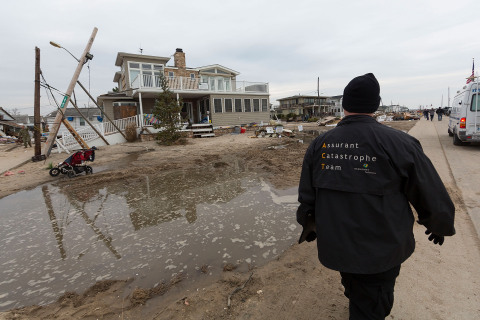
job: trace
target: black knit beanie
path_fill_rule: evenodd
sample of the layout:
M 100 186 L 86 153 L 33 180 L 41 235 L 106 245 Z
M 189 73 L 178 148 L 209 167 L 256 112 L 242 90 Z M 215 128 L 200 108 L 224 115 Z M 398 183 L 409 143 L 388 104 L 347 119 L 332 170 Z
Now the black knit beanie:
M 351 80 L 345 88 L 343 95 L 342 107 L 349 112 L 358 113 L 373 113 L 378 109 L 380 102 L 380 87 L 378 81 L 372 73 L 369 73 L 362 76 L 359 76 Z

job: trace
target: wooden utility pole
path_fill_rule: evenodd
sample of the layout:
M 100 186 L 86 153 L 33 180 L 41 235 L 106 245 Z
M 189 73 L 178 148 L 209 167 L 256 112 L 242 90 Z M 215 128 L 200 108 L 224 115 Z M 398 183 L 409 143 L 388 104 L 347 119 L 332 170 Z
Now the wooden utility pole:
M 88 148 L 88 146 L 64 117 L 64 112 L 69 102 L 75 86 L 81 72 L 82 68 L 86 61 L 87 55 L 93 44 L 98 29 L 95 27 L 85 49 L 83 53 L 80 57 L 79 62 L 65 95 L 61 105 L 58 111 L 50 132 L 49 136 L 46 142 L 43 153 L 47 158 L 51 151 L 54 142 L 58 132 L 58 131 L 62 121 L 67 128 L 81 146 L 83 148 Z
M 320 99 L 319 86 L 319 77 L 317 77 L 317 94 L 319 109 L 319 113 L 321 113 Z
M 35 47 L 35 73 L 34 96 L 34 142 L 35 146 L 34 149 L 35 153 L 33 157 L 32 156 L 32 161 L 37 161 L 45 159 L 45 157 L 41 155 L 41 134 L 40 109 L 40 76 L 41 72 L 40 65 L 40 49 L 37 47 Z

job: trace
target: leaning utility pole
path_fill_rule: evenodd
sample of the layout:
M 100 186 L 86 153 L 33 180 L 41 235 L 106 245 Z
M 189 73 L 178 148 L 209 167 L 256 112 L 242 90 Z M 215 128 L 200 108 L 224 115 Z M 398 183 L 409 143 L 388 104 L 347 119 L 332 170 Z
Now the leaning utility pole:
M 40 76 L 41 72 L 40 65 L 40 49 L 37 47 L 35 47 L 35 73 L 34 96 L 34 145 L 35 143 L 34 149 L 35 153 L 33 157 L 32 156 L 32 161 L 37 161 L 45 159 L 41 154 L 41 133 L 40 110 Z
M 86 61 L 87 57 L 91 48 L 96 35 L 98 29 L 95 27 L 84 51 L 82 55 L 80 56 L 78 65 L 73 76 L 65 95 L 61 105 L 58 111 L 48 138 L 45 144 L 43 153 L 47 158 L 51 151 L 53 144 L 58 132 L 60 126 L 63 121 L 64 124 L 83 148 L 88 148 L 87 144 L 83 140 L 64 117 L 64 112 L 69 102 L 75 86 L 81 72 L 82 68 Z

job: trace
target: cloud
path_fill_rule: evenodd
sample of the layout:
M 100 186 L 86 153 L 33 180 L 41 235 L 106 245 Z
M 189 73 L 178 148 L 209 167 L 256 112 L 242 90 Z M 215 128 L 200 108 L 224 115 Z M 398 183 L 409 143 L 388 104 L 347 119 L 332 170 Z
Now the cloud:
M 94 27 L 99 27 L 91 52 L 95 57 L 82 72 L 80 81 L 91 88 L 93 97 L 103 94 L 114 88 L 113 77 L 118 68 L 114 65 L 117 52 L 139 53 L 141 47 L 145 55 L 171 56 L 177 48 L 182 48 L 186 54 L 187 65 L 192 67 L 219 64 L 240 72 L 240 80 L 269 82 L 272 103 L 276 104 L 276 99 L 300 93 L 315 94 L 317 89 L 317 79 L 320 78 L 320 92 L 330 96 L 342 94 L 344 86 L 355 76 L 372 71 L 380 81 L 384 101 L 398 103 L 411 107 L 428 104 L 438 104 L 449 87 L 454 91 L 462 86 L 471 72 L 471 62 L 480 48 L 480 42 L 473 40 L 477 29 L 476 1 L 458 0 L 453 5 L 445 0 L 401 1 L 367 0 L 360 1 L 290 0 L 247 0 L 234 2 L 215 0 L 204 2 L 189 0 L 182 1 L 110 0 L 67 1 L 61 0 L 25 0 L 2 3 L 0 65 L 0 106 L 10 108 L 33 108 L 34 46 L 40 47 L 42 71 L 49 84 L 62 91 L 66 90 L 77 63 L 66 51 L 49 46 L 49 41 L 55 41 L 77 56 L 82 53 Z M 88 103 L 88 98 L 77 88 L 80 107 Z M 41 106 L 51 105 L 43 90 Z M 54 106 L 49 106 L 41 114 L 51 111 Z

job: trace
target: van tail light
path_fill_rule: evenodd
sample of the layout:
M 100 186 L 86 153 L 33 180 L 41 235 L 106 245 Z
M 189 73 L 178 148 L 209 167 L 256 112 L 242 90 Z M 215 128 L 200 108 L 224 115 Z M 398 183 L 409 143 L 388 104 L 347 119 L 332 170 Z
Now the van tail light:
M 466 128 L 466 118 L 464 117 L 465 118 L 461 118 L 460 121 L 460 128 Z

